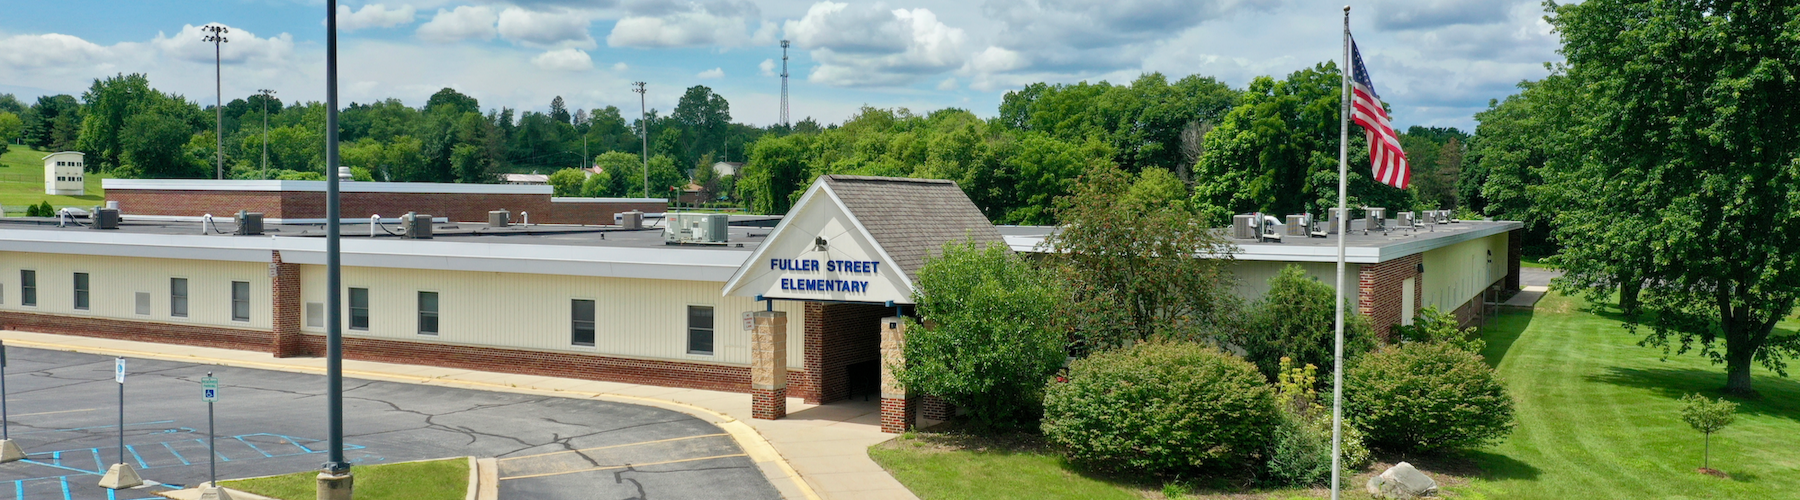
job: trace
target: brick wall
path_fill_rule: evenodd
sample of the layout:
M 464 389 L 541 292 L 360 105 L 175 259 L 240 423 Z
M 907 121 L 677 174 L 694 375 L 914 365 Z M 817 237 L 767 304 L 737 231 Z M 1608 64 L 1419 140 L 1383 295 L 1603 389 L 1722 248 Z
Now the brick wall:
M 107 192 L 107 200 L 120 202 L 121 211 L 127 215 L 198 216 L 210 213 L 216 217 L 230 216 L 240 210 L 261 211 L 267 218 L 324 218 L 326 214 L 325 192 L 133 190 L 116 190 Z M 487 211 L 502 209 L 511 210 L 516 221 L 522 212 L 532 212 L 536 223 L 552 223 L 545 217 L 554 218 L 549 194 L 384 193 L 345 192 L 340 194 L 340 214 L 341 218 L 360 219 L 379 214 L 385 218 L 396 218 L 409 211 L 447 218 L 453 222 L 470 222 L 487 221 Z
M 669 205 L 665 202 L 556 202 L 552 201 L 548 218 L 541 221 L 534 218 L 534 223 L 575 224 L 590 225 L 612 225 L 614 213 L 636 210 L 647 213 L 661 213 L 667 211 Z M 514 222 L 520 221 L 515 211 Z
M 850 381 L 846 369 L 849 365 L 880 360 L 880 319 L 892 314 L 892 310 L 880 305 L 848 304 L 827 304 L 807 302 L 804 309 L 804 371 L 808 375 L 803 379 L 789 379 L 790 395 L 804 398 L 808 404 L 820 404 L 849 398 Z
M 1421 303 L 1422 287 L 1417 270 L 1422 261 L 1422 255 L 1416 254 L 1377 264 L 1365 264 L 1360 266 L 1359 276 L 1358 313 L 1368 317 L 1374 330 L 1381 339 L 1392 341 L 1391 328 L 1403 320 L 1403 281 L 1409 278 L 1414 278 L 1414 293 L 1413 302 L 1416 306 Z
M 269 331 L 217 327 L 171 323 L 165 323 L 32 313 L 15 311 L 0 311 L 0 329 L 126 340 L 258 351 L 266 351 L 271 344 L 272 336 Z
M 199 216 L 209 213 L 217 217 L 223 217 L 241 210 L 264 213 L 267 218 L 304 217 L 297 215 L 285 215 L 284 210 L 287 196 L 302 193 L 290 193 L 247 191 L 182 191 L 160 190 L 128 190 L 114 189 L 106 192 L 106 200 L 119 202 L 121 212 L 127 216 L 134 215 Z M 315 193 L 322 199 L 324 193 Z
M 303 319 L 300 270 L 298 264 L 284 263 L 279 251 L 272 251 L 271 264 L 276 271 L 271 284 L 272 294 L 272 342 L 268 349 L 278 358 L 302 356 L 310 354 L 304 347 L 301 326 Z

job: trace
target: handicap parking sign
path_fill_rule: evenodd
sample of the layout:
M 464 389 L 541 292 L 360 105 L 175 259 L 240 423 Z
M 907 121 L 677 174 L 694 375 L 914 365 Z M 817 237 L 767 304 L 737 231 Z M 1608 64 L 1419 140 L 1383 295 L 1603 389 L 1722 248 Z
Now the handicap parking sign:
M 218 395 L 217 390 L 218 386 L 218 382 L 216 377 L 207 376 L 202 378 L 203 396 L 203 401 L 210 403 L 216 402 Z

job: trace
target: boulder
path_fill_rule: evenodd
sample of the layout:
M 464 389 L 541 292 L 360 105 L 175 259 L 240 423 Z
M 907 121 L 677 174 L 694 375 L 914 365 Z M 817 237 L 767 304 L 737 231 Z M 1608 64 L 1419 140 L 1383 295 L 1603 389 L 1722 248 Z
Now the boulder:
M 1401 462 L 1369 480 L 1366 486 L 1368 492 L 1378 498 L 1401 499 L 1436 496 L 1438 492 L 1438 486 L 1436 482 L 1406 462 Z

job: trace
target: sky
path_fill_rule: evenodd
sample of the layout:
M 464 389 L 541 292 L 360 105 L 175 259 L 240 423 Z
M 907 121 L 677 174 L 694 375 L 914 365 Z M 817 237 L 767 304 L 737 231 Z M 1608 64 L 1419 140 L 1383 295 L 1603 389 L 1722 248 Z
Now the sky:
M 789 41 L 790 116 L 839 123 L 864 105 L 924 112 L 953 106 L 993 117 L 1005 93 L 1031 83 L 1130 82 L 1146 72 L 1159 72 L 1173 80 L 1192 74 L 1212 76 L 1241 89 L 1257 76 L 1282 76 L 1342 56 L 1342 4 L 1312 0 L 901 0 L 876 2 L 789 0 L 382 0 L 377 2 L 339 1 L 339 96 L 342 104 L 394 98 L 417 107 L 439 88 L 451 87 L 478 99 L 483 107 L 544 111 L 560 95 L 572 110 L 618 106 L 629 119 L 640 105 L 630 82 L 647 82 L 647 106 L 667 112 L 690 85 L 706 85 L 730 101 L 733 121 L 761 125 L 778 122 L 783 39 Z M 272 88 L 284 102 L 324 100 L 326 3 L 318 0 L 62 0 L 54 2 L 14 2 L 0 18 L 0 91 L 28 99 L 60 92 L 78 96 L 97 78 L 120 73 L 145 73 L 154 87 L 206 104 L 214 102 L 214 50 L 199 27 L 215 23 L 230 28 L 220 52 L 225 100 Z M 1391 107 L 1395 125 L 1452 126 L 1473 131 L 1473 114 L 1547 73 L 1545 63 L 1563 60 L 1538 0 L 1369 0 L 1352 2 L 1351 26 L 1378 92 Z

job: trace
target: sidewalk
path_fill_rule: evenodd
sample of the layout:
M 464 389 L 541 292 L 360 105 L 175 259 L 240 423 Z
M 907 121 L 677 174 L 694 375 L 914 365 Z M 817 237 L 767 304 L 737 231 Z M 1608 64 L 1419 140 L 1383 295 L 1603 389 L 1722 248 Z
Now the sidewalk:
M 730 434 L 782 494 L 790 500 L 849 499 L 918 499 L 867 455 L 867 447 L 895 437 L 880 431 L 878 402 L 855 401 L 811 406 L 794 397 L 788 400 L 789 416 L 780 420 L 752 420 L 749 394 L 477 371 L 461 369 L 350 360 L 343 361 L 344 377 L 573 398 L 585 398 L 649 406 L 683 412 L 713 423 Z M 315 374 L 324 373 L 324 358 L 274 358 L 269 353 L 1 330 L 0 339 L 11 346 Z

